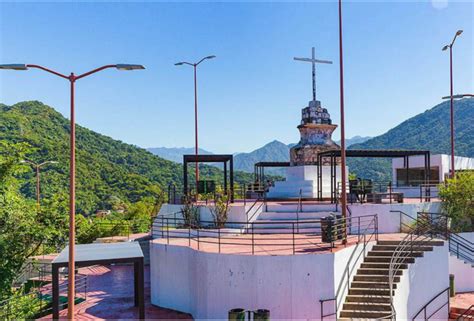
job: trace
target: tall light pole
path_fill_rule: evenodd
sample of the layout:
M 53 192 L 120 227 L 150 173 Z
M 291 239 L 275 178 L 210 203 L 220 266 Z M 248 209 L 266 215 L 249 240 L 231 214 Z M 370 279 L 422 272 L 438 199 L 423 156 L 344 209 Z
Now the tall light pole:
M 182 62 L 175 63 L 176 66 L 187 65 L 192 66 L 194 70 L 194 92 L 195 100 L 194 98 L 195 104 L 194 103 L 195 117 L 195 151 L 196 159 L 195 170 L 196 190 L 196 194 L 198 189 L 199 173 L 199 169 L 198 167 L 199 163 L 197 157 L 198 159 L 198 114 L 197 91 L 197 66 L 203 61 L 208 59 L 212 59 L 216 57 L 215 55 L 211 55 L 203 58 L 196 63 Z
M 34 161 L 28 160 L 22 160 L 21 163 L 25 163 L 29 164 L 35 169 L 36 175 L 36 203 L 37 209 L 39 212 L 40 206 L 40 168 L 48 164 L 56 164 L 59 162 L 55 161 L 47 161 L 40 163 L 35 163 Z
M 455 35 L 452 41 L 449 45 L 445 45 L 441 50 L 446 51 L 449 47 L 450 57 L 450 127 L 451 133 L 450 137 L 451 143 L 451 178 L 455 177 L 455 162 L 454 131 L 454 109 L 453 104 L 454 106 L 453 99 L 454 101 L 453 92 L 453 66 L 452 51 L 456 38 L 462 34 L 463 30 L 458 30 Z
M 106 65 L 76 76 L 73 72 L 68 76 L 47 68 L 38 65 L 28 64 L 5 64 L 0 65 L 0 69 L 13 70 L 27 70 L 30 68 L 37 68 L 60 77 L 69 81 L 70 85 L 70 184 L 69 207 L 69 251 L 68 274 L 68 320 L 74 320 L 74 306 L 75 284 L 75 199 L 75 119 L 74 96 L 75 82 L 80 79 L 105 69 L 112 68 L 119 70 L 131 70 L 144 69 L 143 65 L 124 64 Z
M 340 71 L 340 113 L 341 147 L 341 175 L 342 185 L 341 198 L 342 216 L 344 221 L 347 222 L 347 209 L 346 176 L 346 155 L 345 132 L 345 127 L 344 104 L 344 80 L 343 57 L 343 39 L 342 16 L 342 0 L 338 0 L 339 8 L 338 7 L 339 18 L 339 49 Z M 343 230 L 344 235 L 343 242 L 347 242 L 347 232 L 345 227 Z

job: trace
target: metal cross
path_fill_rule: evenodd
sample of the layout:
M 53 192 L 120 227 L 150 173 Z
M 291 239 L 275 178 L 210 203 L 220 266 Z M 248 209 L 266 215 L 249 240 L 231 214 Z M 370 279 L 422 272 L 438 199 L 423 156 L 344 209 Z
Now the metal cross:
M 323 60 L 319 60 L 315 58 L 315 47 L 312 47 L 312 58 L 300 58 L 294 57 L 294 60 L 306 62 L 311 62 L 312 64 L 312 81 L 313 97 L 313 101 L 316 101 L 316 66 L 315 68 L 316 63 L 332 64 L 332 61 Z

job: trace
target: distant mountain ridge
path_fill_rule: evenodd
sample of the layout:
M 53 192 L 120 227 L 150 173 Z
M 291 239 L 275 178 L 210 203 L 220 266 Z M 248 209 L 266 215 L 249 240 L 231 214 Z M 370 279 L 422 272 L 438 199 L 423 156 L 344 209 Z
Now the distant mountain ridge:
M 176 148 L 158 147 L 155 148 L 147 148 L 147 152 L 148 151 L 155 155 L 168 160 L 178 163 L 183 163 L 183 155 L 190 154 L 195 154 L 195 148 L 179 147 Z M 200 148 L 199 147 L 198 151 L 200 155 L 209 154 L 214 154 L 210 152 Z
M 398 149 L 421 150 L 429 150 L 433 154 L 451 154 L 450 149 L 450 105 L 449 101 L 445 101 L 426 111 L 413 117 L 408 119 L 382 135 L 373 138 L 363 143 L 352 145 L 349 149 Z M 455 150 L 457 156 L 474 157 L 474 97 L 455 101 L 454 125 L 455 123 Z M 361 177 L 387 181 L 391 179 L 391 164 L 389 159 L 361 159 L 353 158 L 348 160 L 349 170 Z
M 234 169 L 247 172 L 253 172 L 255 163 L 263 161 L 275 162 L 282 161 L 289 161 L 289 152 L 291 147 L 296 144 L 285 144 L 277 140 L 275 140 L 253 151 L 245 153 L 238 153 L 234 154 Z M 194 148 L 172 148 L 160 147 L 158 148 L 147 148 L 148 151 L 158 156 L 178 163 L 182 163 L 182 158 L 184 154 L 194 154 Z M 366 137 L 356 136 L 345 140 L 348 147 L 349 146 L 355 143 L 364 142 L 372 137 Z M 283 170 L 277 169 L 269 169 L 268 173 L 279 175 L 285 174 Z M 213 153 L 205 150 L 199 149 L 199 154 L 213 154 Z

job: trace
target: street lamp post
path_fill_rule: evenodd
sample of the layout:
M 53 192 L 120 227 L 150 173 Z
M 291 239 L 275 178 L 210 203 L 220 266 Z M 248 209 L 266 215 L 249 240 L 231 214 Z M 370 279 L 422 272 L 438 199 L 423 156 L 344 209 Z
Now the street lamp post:
M 68 274 L 68 320 L 74 320 L 74 306 L 75 284 L 75 227 L 75 109 L 74 104 L 75 82 L 80 79 L 109 68 L 114 68 L 118 70 L 133 70 L 144 69 L 143 65 L 124 64 L 106 65 L 76 76 L 73 72 L 68 76 L 47 68 L 38 65 L 28 64 L 5 64 L 0 65 L 0 69 L 13 70 L 27 70 L 31 68 L 41 69 L 42 70 L 60 77 L 69 81 L 70 83 L 70 169 L 70 184 L 69 207 L 69 251 Z
M 59 162 L 55 161 L 47 161 L 40 163 L 35 163 L 34 161 L 26 160 L 22 160 L 21 163 L 25 163 L 29 164 L 35 169 L 36 175 L 36 203 L 37 209 L 39 212 L 40 206 L 40 168 L 48 164 L 55 164 Z
M 203 58 L 196 63 L 182 62 L 175 63 L 176 66 L 187 65 L 189 65 L 193 67 L 194 71 L 194 98 L 195 124 L 195 151 L 196 159 L 195 170 L 196 192 L 196 194 L 198 189 L 199 173 L 199 169 L 198 167 L 199 163 L 197 157 L 198 159 L 198 114 L 197 91 L 197 66 L 202 62 L 205 60 L 214 58 L 217 56 L 212 55 Z
M 339 47 L 340 69 L 340 111 L 341 145 L 341 181 L 342 179 L 341 203 L 342 217 L 345 223 L 347 220 L 347 207 L 346 174 L 346 155 L 345 132 L 345 126 L 344 103 L 344 80 L 343 57 L 343 42 L 342 19 L 342 0 L 339 0 L 338 14 L 339 18 Z M 343 228 L 343 242 L 347 242 L 347 233 L 346 228 Z
M 458 30 L 455 35 L 452 41 L 449 45 L 445 45 L 441 50 L 446 51 L 449 47 L 450 57 L 450 128 L 451 134 L 450 132 L 451 148 L 451 178 L 455 177 L 455 157 L 454 136 L 454 109 L 453 104 L 454 106 L 453 99 L 454 101 L 453 92 L 453 66 L 452 51 L 456 38 L 462 34 L 463 30 Z

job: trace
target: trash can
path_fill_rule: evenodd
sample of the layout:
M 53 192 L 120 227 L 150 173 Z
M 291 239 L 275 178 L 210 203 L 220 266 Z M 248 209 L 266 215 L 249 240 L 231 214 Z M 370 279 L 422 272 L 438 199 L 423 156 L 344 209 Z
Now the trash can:
M 257 309 L 259 310 L 255 310 L 253 314 L 254 316 L 254 321 L 269 321 L 270 319 L 270 311 L 266 309 Z
M 325 217 L 321 218 L 321 224 L 322 242 L 325 243 L 329 243 L 333 242 L 334 217 L 330 216 Z
M 456 293 L 455 294 L 454 278 L 454 274 L 450 274 L 449 277 L 450 293 L 450 297 L 454 297 Z
M 229 310 L 228 315 L 228 320 L 231 321 L 244 321 L 245 319 L 245 310 L 241 308 L 237 308 Z

